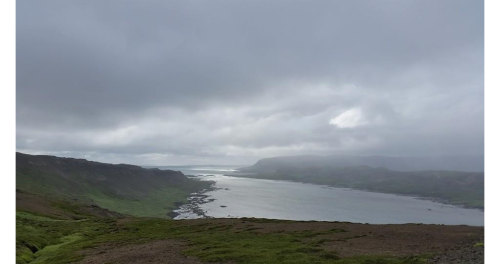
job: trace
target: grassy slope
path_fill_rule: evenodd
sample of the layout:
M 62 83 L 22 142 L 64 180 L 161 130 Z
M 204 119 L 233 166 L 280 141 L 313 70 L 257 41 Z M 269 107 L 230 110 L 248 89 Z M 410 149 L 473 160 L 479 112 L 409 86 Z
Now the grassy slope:
M 94 203 L 101 207 L 124 214 L 143 217 L 160 217 L 165 218 L 167 217 L 166 213 L 170 212 L 176 208 L 176 203 L 187 203 L 187 199 L 186 199 L 190 192 L 179 188 L 171 188 L 167 187 L 149 192 L 145 195 L 135 199 L 128 199 L 112 197 L 104 194 L 98 191 L 89 192 L 87 195 Z
M 207 262 L 229 260 L 241 263 L 365 263 L 423 263 L 423 259 L 419 257 L 400 258 L 383 256 L 361 256 L 341 259 L 334 253 L 320 248 L 321 240 L 315 238 L 328 233 L 344 231 L 337 229 L 319 232 L 310 231 L 296 232 L 257 233 L 250 229 L 235 231 L 228 225 L 214 223 L 191 225 L 184 225 L 182 221 L 148 218 L 129 218 L 125 220 L 121 220 L 114 218 L 101 218 L 80 212 L 81 219 L 76 220 L 56 218 L 52 215 L 43 215 L 18 209 L 16 217 L 17 226 L 16 249 L 17 263 L 67 263 L 83 259 L 82 250 L 104 244 L 117 243 L 121 245 L 142 243 L 163 239 L 177 239 L 188 240 L 190 246 L 183 254 L 195 256 Z M 63 208 L 78 208 L 78 206 L 69 202 L 59 201 L 66 204 Z M 262 220 L 280 223 L 286 221 L 268 220 Z M 75 214 L 75 209 L 68 213 Z
M 101 207 L 124 214 L 129 214 L 134 216 L 167 217 L 167 213 L 175 209 L 177 203 L 187 203 L 186 197 L 191 193 L 191 188 L 166 187 L 160 188 L 146 192 L 125 196 L 117 196 L 107 193 L 101 189 L 82 182 L 81 186 L 86 185 L 81 191 L 76 191 L 72 188 L 68 188 L 69 182 L 55 175 L 41 175 L 36 172 L 25 174 L 17 172 L 17 189 L 28 191 L 35 193 L 46 194 L 67 199 L 77 200 L 86 203 L 93 203 Z M 42 182 L 35 178 L 46 179 Z M 199 186 L 209 187 L 202 184 Z
M 73 199 L 86 203 L 93 203 L 101 207 L 124 214 L 129 214 L 134 216 L 167 217 L 167 214 L 176 208 L 176 204 L 181 203 L 186 203 L 188 195 L 196 189 L 197 182 L 192 182 L 190 187 L 161 187 L 144 192 L 136 192 L 126 196 L 119 196 L 108 193 L 100 188 L 88 184 L 82 183 L 80 187 L 85 186 L 81 191 L 74 191 L 70 188 L 65 188 L 69 183 L 65 180 L 55 176 L 48 177 L 39 175 L 35 172 L 31 172 L 28 176 L 18 172 L 18 179 L 16 187 L 21 190 L 29 191 L 34 193 L 47 194 L 67 199 Z M 32 179 L 37 177 L 48 179 L 53 178 L 53 180 L 45 180 L 43 183 Z M 200 189 L 208 186 L 206 183 L 199 182 Z
M 478 208 L 484 208 L 484 173 L 459 172 L 449 171 L 431 171 L 403 172 L 393 171 L 382 168 L 373 168 L 365 166 L 357 167 L 333 168 L 313 168 L 301 169 L 293 168 L 283 169 L 273 173 L 262 173 L 254 175 L 241 175 L 241 177 L 248 177 L 265 179 L 288 180 L 357 189 L 396 194 L 413 195 L 424 197 L 437 199 L 454 204 Z
M 121 213 L 137 216 L 162 217 L 168 218 L 167 214 L 176 208 L 176 204 L 187 202 L 186 198 L 191 193 L 209 187 L 210 183 L 193 180 L 187 178 L 179 172 L 160 171 L 131 166 L 105 164 L 52 157 L 26 155 L 18 153 L 18 164 L 16 168 L 16 188 L 33 193 L 44 194 L 65 199 L 78 201 L 84 203 L 96 204 L 104 208 Z

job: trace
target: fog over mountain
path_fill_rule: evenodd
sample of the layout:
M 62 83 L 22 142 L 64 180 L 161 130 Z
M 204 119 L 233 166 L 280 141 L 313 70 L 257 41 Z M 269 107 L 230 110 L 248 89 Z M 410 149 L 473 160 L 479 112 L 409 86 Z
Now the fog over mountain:
M 418 0 L 342 1 L 173 1 L 19 0 L 17 6 L 17 150 L 26 153 L 76 157 L 105 162 L 146 165 L 191 164 L 252 164 L 264 157 L 300 155 L 324 155 L 449 156 L 482 155 L 484 150 L 484 48 L 483 1 L 461 0 L 422 1 Z
M 321 168 L 335 168 L 346 167 L 369 166 L 375 168 L 384 168 L 397 171 L 416 171 L 439 170 L 477 172 L 484 172 L 484 156 L 464 156 L 412 157 L 369 156 L 353 156 L 343 155 L 315 156 L 310 155 L 306 156 L 292 156 L 278 157 L 262 159 L 252 166 L 241 168 L 242 171 L 261 172 L 274 172 L 282 169 Z

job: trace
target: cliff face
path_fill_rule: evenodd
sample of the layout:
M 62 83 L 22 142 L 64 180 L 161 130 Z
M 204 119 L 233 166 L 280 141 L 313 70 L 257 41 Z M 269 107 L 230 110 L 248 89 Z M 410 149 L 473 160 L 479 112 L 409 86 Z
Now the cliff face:
M 102 207 L 122 213 L 137 214 L 143 216 L 152 216 L 161 211 L 163 215 L 175 208 L 174 204 L 184 202 L 188 194 L 207 187 L 207 183 L 189 179 L 180 171 L 148 169 L 132 165 L 120 164 L 116 165 L 96 162 L 79 159 L 39 155 L 29 155 L 21 153 L 16 153 L 16 188 L 24 191 L 62 198 L 66 198 L 92 204 L 96 204 Z

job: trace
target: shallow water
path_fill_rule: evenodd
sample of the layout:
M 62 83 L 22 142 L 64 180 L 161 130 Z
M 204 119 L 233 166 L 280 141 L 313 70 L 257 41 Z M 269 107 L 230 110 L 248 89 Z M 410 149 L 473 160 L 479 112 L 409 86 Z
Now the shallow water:
M 223 176 L 224 173 L 232 173 L 234 168 L 221 166 L 209 167 L 158 167 L 162 169 L 171 169 L 180 170 L 187 175 L 195 175 L 202 180 L 211 180 L 216 182 L 215 187 L 218 189 L 204 193 L 215 200 L 199 205 L 200 209 L 204 211 L 206 216 L 215 217 L 251 217 L 296 220 L 342 221 L 376 224 L 390 224 L 413 223 L 457 225 L 461 224 L 479 226 L 484 225 L 484 212 L 476 209 L 467 209 L 412 197 L 370 192 L 285 181 L 266 180 Z M 178 211 L 180 215 L 175 219 L 193 218 L 200 217 L 187 206 Z

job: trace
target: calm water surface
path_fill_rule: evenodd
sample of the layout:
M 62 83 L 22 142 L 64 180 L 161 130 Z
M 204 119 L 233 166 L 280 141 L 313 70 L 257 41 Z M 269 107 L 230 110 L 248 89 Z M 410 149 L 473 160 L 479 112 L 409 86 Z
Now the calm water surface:
M 214 200 L 200 205 L 206 216 L 222 218 L 227 217 L 251 217 L 296 220 L 340 221 L 377 224 L 390 224 L 413 223 L 457 225 L 461 224 L 479 226 L 484 225 L 484 212 L 480 210 L 463 208 L 411 197 L 354 190 L 293 182 L 244 178 L 224 176 L 224 174 L 234 173 L 233 167 L 216 166 L 192 167 L 184 166 L 182 167 L 159 167 L 157 168 L 179 170 L 188 175 L 193 175 L 202 180 L 210 180 L 215 181 L 216 190 L 204 193 Z M 200 217 L 192 212 L 187 206 L 179 210 L 180 215 L 175 219 L 194 218 Z

